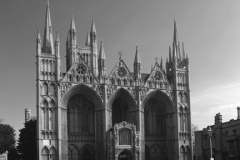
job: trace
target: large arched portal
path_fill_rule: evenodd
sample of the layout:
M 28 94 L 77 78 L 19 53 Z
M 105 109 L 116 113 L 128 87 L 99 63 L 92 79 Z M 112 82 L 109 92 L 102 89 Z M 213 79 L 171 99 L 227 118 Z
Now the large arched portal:
M 144 120 L 145 140 L 145 144 L 151 148 L 149 149 L 146 147 L 145 149 L 146 155 L 151 160 L 160 159 L 158 160 L 165 159 L 168 157 L 167 152 L 166 154 L 162 154 L 163 152 L 164 151 L 160 149 L 160 146 L 166 146 L 163 148 L 167 148 L 168 140 L 173 140 L 174 138 L 174 134 L 175 130 L 174 126 L 174 105 L 172 101 L 167 94 L 166 94 L 159 90 L 156 90 L 151 92 L 147 95 L 143 101 L 141 108 L 144 112 Z M 175 152 L 172 150 L 168 152 Z
M 136 103 L 134 99 L 130 93 L 126 90 L 122 88 L 118 90 L 111 96 L 111 97 L 108 103 L 108 107 L 111 112 L 110 111 L 110 116 L 112 119 L 112 124 L 109 124 L 113 126 L 117 123 L 124 121 L 137 125 L 136 110 Z

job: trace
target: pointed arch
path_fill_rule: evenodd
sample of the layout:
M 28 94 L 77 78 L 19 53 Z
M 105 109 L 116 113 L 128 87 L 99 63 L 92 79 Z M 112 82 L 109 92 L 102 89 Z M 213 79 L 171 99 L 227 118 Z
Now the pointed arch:
M 55 108 L 54 110 L 55 104 L 55 103 L 53 99 L 51 99 L 49 106 L 48 112 L 48 116 L 49 122 L 48 121 L 49 125 L 49 130 L 53 130 L 55 127 L 54 128 L 55 124 L 55 114 L 56 116 L 55 112 Z
M 174 104 L 167 94 L 163 92 L 159 89 L 155 89 L 155 90 L 148 92 L 144 99 L 143 98 L 142 104 L 140 109 L 143 111 L 144 111 L 145 106 L 146 108 L 146 103 L 151 99 L 155 99 L 160 101 L 166 106 L 166 110 L 169 114 L 169 112 L 173 112 L 174 110 Z
M 54 83 L 51 83 L 49 88 L 50 88 L 49 94 L 52 96 L 56 95 L 55 94 L 55 87 Z
M 190 160 L 190 149 L 188 145 L 186 146 L 185 147 L 185 160 Z
M 83 145 L 85 146 L 82 146 L 79 152 L 81 156 L 81 159 L 95 160 L 95 150 L 91 145 L 87 144 Z
M 41 95 L 48 95 L 48 84 L 45 82 L 44 81 L 41 87 Z
M 145 159 L 147 160 L 151 160 L 150 157 L 150 151 L 149 147 L 145 144 Z
M 57 160 L 57 152 L 54 146 L 53 146 L 50 148 L 49 155 L 50 160 Z
M 79 151 L 78 147 L 72 144 L 71 143 L 68 147 L 68 160 L 78 160 L 79 158 Z
M 101 97 L 97 94 L 97 92 L 88 86 L 83 84 L 78 84 L 80 85 L 76 85 L 70 88 L 63 96 L 62 101 L 61 99 L 61 104 L 63 108 L 67 108 L 68 102 L 70 98 L 77 94 L 83 95 L 87 97 L 93 102 L 95 109 L 96 110 L 104 109 Z
M 132 111 L 137 109 L 136 104 L 136 102 L 134 98 L 126 89 L 122 88 L 118 89 L 113 95 L 112 94 L 108 102 L 107 106 L 109 110 L 112 110 L 113 104 L 116 99 L 120 97 L 121 99 L 125 100 L 129 108 L 129 111 Z
M 42 102 L 42 108 L 43 106 L 42 111 L 42 128 L 46 130 L 47 128 L 48 130 L 48 126 L 49 112 L 48 114 L 49 110 L 48 102 L 45 98 Z
M 47 147 L 45 145 L 42 149 L 41 154 L 42 160 L 49 160 L 49 151 Z
M 184 146 L 181 146 L 180 149 L 180 160 L 186 160 L 184 159 L 185 157 L 185 150 Z

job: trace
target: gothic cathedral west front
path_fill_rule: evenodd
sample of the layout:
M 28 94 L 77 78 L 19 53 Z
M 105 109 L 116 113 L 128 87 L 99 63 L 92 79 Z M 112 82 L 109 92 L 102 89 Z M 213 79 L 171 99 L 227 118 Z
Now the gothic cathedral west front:
M 173 43 L 169 50 L 169 56 L 164 64 L 162 60 L 157 60 L 149 73 L 142 73 L 142 65 L 139 51 L 137 46 L 133 65 L 134 71 L 130 72 L 120 53 L 119 59 L 108 76 L 106 73 L 106 57 L 102 41 L 98 50 L 97 44 L 97 34 L 95 25 L 93 20 L 90 31 L 87 35 L 85 44 L 81 45 L 77 44 L 77 37 L 74 19 L 72 18 L 66 42 L 66 72 L 61 71 L 60 46 L 59 36 L 58 32 L 54 42 L 53 38 L 49 4 L 48 2 L 47 6 L 43 40 L 38 32 L 36 42 L 36 53 L 37 61 L 36 65 L 37 75 L 37 105 L 37 132 L 38 160 L 192 160 L 191 123 L 190 91 L 189 84 L 189 59 L 184 50 L 184 46 L 178 40 L 176 22 L 174 19 L 174 30 Z

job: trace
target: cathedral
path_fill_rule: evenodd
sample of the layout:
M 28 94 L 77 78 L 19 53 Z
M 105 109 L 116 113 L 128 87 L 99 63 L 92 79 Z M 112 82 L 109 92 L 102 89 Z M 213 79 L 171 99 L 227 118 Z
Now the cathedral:
M 191 119 L 189 76 L 189 59 L 184 50 L 184 45 L 178 41 L 178 35 L 177 31 L 176 20 L 174 20 L 173 42 L 169 49 L 169 55 L 164 63 L 162 59 L 156 61 L 149 73 L 142 73 L 142 63 L 138 47 L 136 47 L 135 58 L 133 64 L 133 71 L 129 71 L 128 67 L 120 53 L 115 65 L 111 70 L 110 74 L 107 75 L 107 61 L 102 40 L 99 49 L 97 45 L 97 33 L 94 21 L 92 21 L 90 32 L 86 35 L 86 41 L 84 45 L 77 44 L 77 31 L 75 25 L 74 18 L 72 18 L 66 42 L 66 71 L 61 71 L 60 42 L 58 32 L 54 41 L 53 36 L 49 5 L 49 1 L 46 10 L 46 15 L 43 38 L 38 30 L 36 42 L 36 90 L 37 134 L 38 160 L 192 160 Z

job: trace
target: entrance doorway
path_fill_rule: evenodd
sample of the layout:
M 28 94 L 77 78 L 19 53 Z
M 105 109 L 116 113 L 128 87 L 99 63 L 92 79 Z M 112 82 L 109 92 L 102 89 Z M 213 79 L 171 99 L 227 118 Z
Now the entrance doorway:
M 125 151 L 124 151 L 120 154 L 119 155 L 118 160 L 133 160 L 132 157 L 132 156 L 129 152 Z

